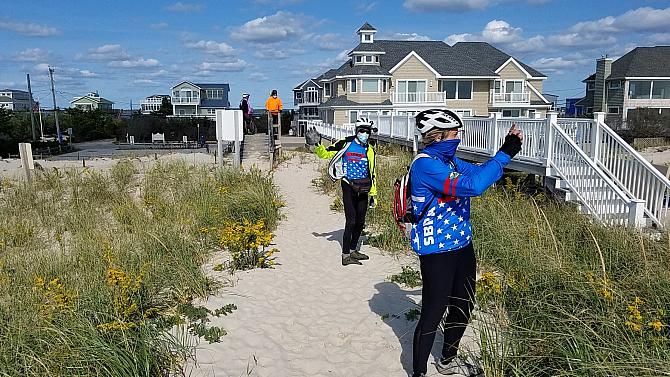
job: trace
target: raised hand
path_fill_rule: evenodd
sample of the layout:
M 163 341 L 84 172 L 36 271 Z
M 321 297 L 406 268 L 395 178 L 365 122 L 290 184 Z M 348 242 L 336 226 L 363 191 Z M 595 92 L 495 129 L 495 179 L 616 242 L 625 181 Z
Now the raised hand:
M 508 133 L 508 135 L 514 135 L 518 137 L 522 142 L 523 140 L 523 132 L 517 127 L 516 123 L 513 123 Z

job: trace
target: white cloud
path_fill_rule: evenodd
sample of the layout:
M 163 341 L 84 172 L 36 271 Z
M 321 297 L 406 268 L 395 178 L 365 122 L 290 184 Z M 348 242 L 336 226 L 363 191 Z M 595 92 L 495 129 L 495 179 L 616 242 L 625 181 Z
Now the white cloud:
M 545 37 L 540 35 L 526 39 L 521 39 L 517 41 L 510 43 L 507 47 L 510 51 L 518 53 L 535 52 L 539 52 L 545 48 Z
M 415 33 L 401 33 L 395 32 L 397 33 L 386 34 L 382 33 L 375 38 L 379 39 L 400 40 L 411 41 L 428 41 L 433 39 L 428 36 Z
M 160 22 L 160 23 L 151 24 L 150 27 L 152 29 L 157 30 L 161 30 L 165 29 L 169 26 L 168 23 L 164 22 Z
M 478 10 L 482 10 L 488 7 L 493 2 L 490 0 L 405 0 L 403 6 L 407 9 L 417 12 L 431 12 L 440 11 L 463 12 Z
M 490 20 L 485 26 L 481 33 L 475 34 L 468 33 L 458 34 L 453 34 L 445 38 L 445 42 L 452 45 L 458 42 L 479 41 L 484 41 L 495 44 L 505 44 L 517 42 L 523 39 L 522 34 L 522 28 L 514 27 L 504 20 Z
M 151 58 L 147 59 L 141 58 L 129 59 L 109 62 L 108 66 L 112 67 L 125 68 L 140 68 L 155 67 L 160 65 L 159 61 L 155 59 Z
M 185 12 L 183 13 L 192 12 L 198 12 L 202 10 L 203 9 L 203 5 L 202 4 L 194 3 L 187 3 L 177 2 L 173 4 L 166 7 L 165 10 L 172 12 Z
M 657 33 L 649 36 L 648 38 L 651 44 L 663 44 L 670 43 L 670 33 Z
M 378 4 L 378 2 L 376 1 L 367 2 L 363 1 L 358 5 L 356 7 L 357 13 L 362 14 L 367 13 L 373 10 Z
M 13 60 L 18 61 L 41 61 L 48 60 L 49 53 L 39 48 L 29 48 L 17 53 L 13 56 Z
M 28 36 L 36 36 L 41 37 L 54 36 L 60 34 L 60 31 L 54 27 L 47 26 L 34 23 L 30 22 L 16 22 L 10 21 L 0 20 L 0 29 L 11 31 L 20 34 Z
M 309 36 L 308 38 L 318 49 L 323 50 L 340 50 L 343 46 L 343 38 L 339 34 L 329 33 L 325 33 L 327 34 L 313 35 Z
M 508 22 L 501 20 L 493 20 L 488 22 L 482 32 L 483 39 L 491 43 L 509 43 L 518 41 L 521 37 L 522 29 L 517 27 L 512 27 Z
M 589 64 L 593 60 L 589 59 L 578 58 L 576 59 L 570 59 L 566 57 L 557 57 L 553 58 L 541 58 L 534 61 L 530 65 L 534 68 L 541 70 L 539 71 L 561 73 L 567 70 L 575 69 L 575 68 Z
M 619 16 L 614 17 L 610 16 L 593 21 L 579 22 L 571 27 L 570 31 L 577 33 L 614 33 L 667 31 L 670 27 L 670 7 L 663 9 L 656 9 L 648 7 L 643 7 L 634 10 L 630 10 Z
M 198 66 L 198 70 L 199 69 L 206 72 L 215 71 L 236 72 L 244 70 L 248 65 L 247 61 L 240 59 L 236 59 L 226 62 L 204 62 Z
M 161 77 L 166 76 L 170 73 L 168 71 L 164 69 L 161 69 L 155 72 L 149 73 L 149 76 L 156 77 Z
M 266 49 L 266 48 L 255 50 L 254 57 L 261 59 L 278 60 L 291 58 L 294 54 L 289 51 L 284 49 L 276 48 L 272 48 Z M 300 51 L 303 52 L 305 51 Z
M 257 18 L 247 22 L 243 25 L 234 29 L 231 33 L 231 37 L 236 40 L 262 44 L 273 43 L 284 41 L 298 37 L 304 32 L 303 26 L 304 18 L 289 12 L 279 11 L 273 15 Z
M 249 79 L 260 82 L 267 81 L 269 78 L 264 74 L 260 72 L 256 72 L 249 74 Z
M 160 84 L 150 79 L 136 79 L 132 81 L 134 82 L 132 83 L 137 84 L 152 86 L 156 86 Z
M 125 51 L 120 44 L 107 44 L 96 48 L 89 49 L 87 55 L 88 58 L 94 60 L 108 61 L 123 60 L 127 59 L 130 57 Z
M 230 55 L 234 53 L 234 50 L 231 46 L 224 42 L 218 42 L 210 40 L 206 41 L 205 40 L 201 40 L 196 42 L 186 42 L 184 47 L 201 50 L 207 53 L 222 55 Z
M 481 38 L 473 34 L 467 33 L 463 33 L 461 34 L 454 34 L 450 35 L 444 40 L 447 44 L 452 45 L 456 43 L 461 42 L 476 41 L 481 40 Z
M 547 37 L 547 45 L 565 48 L 574 47 L 594 47 L 612 45 L 610 44 L 616 43 L 616 38 L 612 36 L 587 33 L 567 33 L 563 34 L 558 34 Z
M 89 70 L 80 70 L 79 72 L 82 77 L 86 77 L 90 78 L 92 77 L 96 77 L 99 76 L 95 73 Z

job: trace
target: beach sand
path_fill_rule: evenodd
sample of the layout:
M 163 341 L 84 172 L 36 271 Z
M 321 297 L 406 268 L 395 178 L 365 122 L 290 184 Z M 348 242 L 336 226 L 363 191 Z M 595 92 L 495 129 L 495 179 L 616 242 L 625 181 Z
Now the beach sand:
M 371 257 L 361 265 L 341 266 L 341 241 L 345 215 L 329 210 L 333 199 L 318 192 L 312 184 L 323 164 L 313 157 L 302 155 L 280 165 L 273 176 L 286 202 L 285 215 L 276 232 L 276 247 L 280 249 L 276 269 L 256 270 L 235 273 L 233 285 L 209 298 L 205 305 L 213 310 L 232 302 L 239 308 L 227 317 L 213 318 L 211 324 L 224 327 L 229 333 L 218 343 L 210 344 L 201 340 L 197 350 L 197 365 L 188 366 L 187 375 L 203 376 L 406 376 L 411 369 L 412 337 L 416 322 L 405 320 L 404 313 L 420 301 L 420 288 L 404 289 L 389 281 L 389 276 L 400 271 L 402 265 L 416 263 L 416 257 L 408 256 L 398 259 L 365 244 L 360 250 Z M 473 329 L 470 325 L 461 345 L 476 352 Z M 432 354 L 437 355 L 441 349 L 441 338 L 438 334 Z M 438 375 L 433 366 L 428 365 L 428 375 Z

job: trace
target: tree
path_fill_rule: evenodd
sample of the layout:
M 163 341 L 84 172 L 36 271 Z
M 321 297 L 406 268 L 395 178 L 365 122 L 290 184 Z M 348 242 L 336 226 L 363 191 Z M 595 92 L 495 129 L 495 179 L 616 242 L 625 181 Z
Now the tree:
M 159 114 L 166 115 L 173 115 L 173 108 L 170 101 L 169 101 L 167 97 L 163 97 L 162 100 L 161 106 L 158 112 Z

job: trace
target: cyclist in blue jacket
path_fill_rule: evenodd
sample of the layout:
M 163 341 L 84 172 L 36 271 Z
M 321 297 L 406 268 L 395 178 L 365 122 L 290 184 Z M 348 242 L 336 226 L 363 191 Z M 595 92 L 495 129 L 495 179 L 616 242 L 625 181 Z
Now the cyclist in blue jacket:
M 474 291 L 476 276 L 476 263 L 472 240 L 473 235 L 470 220 L 470 197 L 479 196 L 502 176 L 503 169 L 521 149 L 523 134 L 513 125 L 496 155 L 480 166 L 462 161 L 454 156 L 460 141 L 459 136 L 463 123 L 458 115 L 446 109 L 433 109 L 420 112 L 416 117 L 416 125 L 422 136 L 424 156 L 413 163 L 410 174 L 412 204 L 414 213 L 420 217 L 411 232 L 412 247 L 419 256 L 421 273 L 423 281 L 421 317 L 416 326 L 413 342 L 413 377 L 426 376 L 427 363 L 438 327 L 448 309 L 444 327 L 444 342 L 441 357 L 436 364 L 438 372 L 445 375 L 456 374 L 471 376 L 482 374 L 481 369 L 456 357 L 459 343 L 467 326 L 474 303 Z

